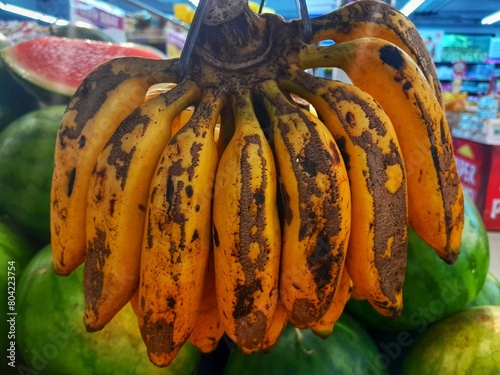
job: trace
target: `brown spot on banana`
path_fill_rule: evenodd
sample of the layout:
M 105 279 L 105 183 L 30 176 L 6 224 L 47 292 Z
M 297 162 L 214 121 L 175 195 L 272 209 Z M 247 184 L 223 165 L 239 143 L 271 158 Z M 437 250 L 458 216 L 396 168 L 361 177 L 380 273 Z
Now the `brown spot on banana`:
M 282 271 L 281 277 L 283 288 L 280 292 L 285 305 L 290 312 L 290 319 L 294 325 L 305 328 L 317 321 L 328 308 L 340 278 L 340 269 L 344 261 L 349 229 L 350 216 L 348 212 L 350 199 L 347 177 L 340 153 L 327 129 L 310 113 L 291 104 L 272 82 L 266 82 L 262 87 L 261 93 L 265 99 L 265 104 L 274 124 L 275 147 L 280 167 L 286 169 L 279 172 L 283 190 L 294 189 L 298 192 L 288 191 L 295 207 L 290 206 L 290 210 L 297 216 L 284 229 L 284 239 L 282 256 L 287 265 Z M 304 270 L 305 274 L 298 275 L 289 268 L 298 267 Z M 294 253 L 299 246 L 304 254 Z
M 112 60 L 102 65 L 87 76 L 77 90 L 69 103 L 67 111 L 77 111 L 74 120 L 76 127 L 62 127 L 58 136 L 61 148 L 65 149 L 66 140 L 73 140 L 79 138 L 89 119 L 94 118 L 97 113 L 105 102 L 109 93 L 114 90 L 124 82 L 135 76 L 150 76 L 151 85 L 158 82 L 165 81 L 169 82 L 175 79 L 176 67 L 179 59 L 161 60 L 146 59 L 135 57 L 125 57 Z M 85 139 L 80 140 L 84 145 Z
M 374 264 L 381 280 L 376 282 L 390 301 L 394 301 L 402 286 L 406 259 L 406 186 L 402 155 L 396 143 L 397 138 L 388 118 L 377 103 L 371 97 L 354 86 L 322 79 L 313 76 L 297 68 L 291 68 L 290 74 L 278 82 L 284 88 L 302 96 L 314 105 L 319 116 L 327 125 L 334 136 L 347 166 L 351 182 L 361 184 L 356 190 L 352 189 L 353 201 L 353 214 L 357 217 L 359 210 L 364 219 L 370 213 L 374 213 L 374 220 L 366 230 L 374 235 L 374 243 L 354 246 L 373 247 L 375 255 Z M 351 235 L 355 237 L 351 242 L 356 243 L 362 235 L 358 231 L 359 225 L 364 226 L 369 224 L 358 222 L 358 226 L 354 223 Z M 360 207 L 357 198 L 366 188 L 366 194 L 377 199 L 364 200 Z M 358 171 L 353 175 L 354 171 L 349 168 L 350 152 L 354 159 L 361 157 L 353 167 Z M 351 147 L 358 147 L 365 152 L 361 153 Z M 369 201 L 372 207 L 364 207 Z
M 102 272 L 105 263 L 111 252 L 106 243 L 106 234 L 102 231 L 97 231 L 96 236 L 88 241 L 86 263 L 88 264 L 84 268 L 83 286 L 85 294 L 86 305 L 90 307 L 94 314 L 98 315 L 99 311 L 97 305 L 101 298 L 104 281 L 104 276 Z M 91 327 L 87 327 L 88 331 Z

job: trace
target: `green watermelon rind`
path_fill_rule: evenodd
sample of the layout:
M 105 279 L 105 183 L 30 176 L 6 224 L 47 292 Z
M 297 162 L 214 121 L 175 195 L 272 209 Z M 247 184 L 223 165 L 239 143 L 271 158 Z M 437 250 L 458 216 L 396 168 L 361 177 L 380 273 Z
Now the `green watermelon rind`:
M 82 285 L 83 267 L 80 267 L 68 276 L 58 276 L 53 269 L 51 249 L 50 245 L 40 250 L 30 262 L 18 284 L 17 293 L 18 319 L 17 326 L 17 345 L 26 363 L 24 370 L 18 373 L 48 375 L 83 375 L 90 374 L 109 375 L 128 374 L 133 375 L 154 374 L 177 375 L 189 375 L 195 372 L 201 357 L 200 351 L 187 342 L 170 366 L 164 368 L 156 367 L 149 361 L 146 348 L 140 334 L 136 316 L 129 303 L 100 331 L 92 333 L 86 331 L 83 321 L 85 303 Z
M 467 374 L 500 374 L 500 306 L 478 306 L 463 310 L 431 325 L 428 330 L 418 337 L 414 345 L 404 359 L 401 375 Z
M 31 112 L 17 119 L 0 132 L 0 212 L 8 215 L 10 219 L 31 235 L 45 244 L 50 239 L 50 194 L 56 138 L 57 134 L 66 106 L 52 106 Z
M 500 281 L 495 275 L 490 272 L 487 276 L 483 287 L 479 293 L 474 300 L 469 303 L 468 307 L 482 306 L 495 305 L 500 306 Z
M 332 334 L 325 339 L 314 335 L 310 329 L 300 330 L 288 324 L 275 345 L 268 353 L 260 352 L 249 355 L 245 354 L 235 347 L 229 355 L 223 375 L 247 375 L 262 374 L 285 375 L 305 375 L 309 374 L 320 375 L 340 374 L 359 375 L 384 375 L 388 374 L 387 368 L 374 342 L 360 323 L 347 313 L 343 313 L 336 323 Z

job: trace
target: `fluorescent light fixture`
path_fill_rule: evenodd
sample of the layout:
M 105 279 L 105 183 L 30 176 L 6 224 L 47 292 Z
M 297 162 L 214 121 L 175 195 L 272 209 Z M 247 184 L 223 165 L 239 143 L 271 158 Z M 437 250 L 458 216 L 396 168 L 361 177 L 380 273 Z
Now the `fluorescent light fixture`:
M 400 12 L 404 14 L 406 16 L 408 16 L 413 12 L 421 5 L 426 1 L 424 0 L 409 0 L 400 10 Z
M 33 19 L 48 23 L 55 23 L 59 21 L 56 17 L 51 16 L 47 15 L 41 13 L 17 6 L 0 2 L 0 10 L 2 10 Z
M 495 12 L 485 17 L 481 20 L 481 24 L 485 25 L 489 25 L 494 23 L 500 21 L 500 11 Z

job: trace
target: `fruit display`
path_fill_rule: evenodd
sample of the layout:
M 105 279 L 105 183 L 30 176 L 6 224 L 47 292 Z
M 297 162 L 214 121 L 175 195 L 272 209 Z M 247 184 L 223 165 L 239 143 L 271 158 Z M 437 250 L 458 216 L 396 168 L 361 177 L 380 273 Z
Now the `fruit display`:
M 245 354 L 272 350 L 286 324 L 325 337 L 332 332 L 349 298 L 365 299 L 380 316 L 396 319 L 404 310 L 403 289 L 407 263 L 408 227 L 436 253 L 443 265 L 457 263 L 464 224 L 464 201 L 453 154 L 451 137 L 442 105 L 442 95 L 432 61 L 413 23 L 391 6 L 374 0 L 357 1 L 318 18 L 285 21 L 278 15 L 253 13 L 246 0 L 212 0 L 199 6 L 191 27 L 199 32 L 187 40 L 187 52 L 178 59 L 117 58 L 103 63 L 86 76 L 68 103 L 57 137 L 51 196 L 51 241 L 55 271 L 68 276 L 82 265 L 85 302 L 84 324 L 89 332 L 103 330 L 128 303 L 132 302 L 149 358 L 156 366 L 169 366 L 187 342 L 199 343 L 200 350 L 213 351 L 224 335 Z M 319 67 L 338 67 L 346 72 L 353 84 L 320 78 L 307 71 Z M 163 83 L 175 83 L 172 88 L 145 100 L 150 87 Z M 187 108 L 193 108 L 190 119 L 176 131 L 171 126 Z M 334 40 L 333 46 L 317 45 L 324 40 Z
M 431 327 L 417 340 L 409 355 L 405 358 L 402 375 L 408 375 L 455 374 L 459 375 L 472 374 L 496 374 L 500 373 L 500 319 L 500 306 L 485 306 L 467 309 L 450 316 Z
M 0 263 L 2 266 L 0 269 L 0 279 L 3 287 L 0 295 L 3 302 L 0 306 L 0 314 L 6 318 L 10 307 L 15 305 L 15 299 L 16 295 L 15 290 L 15 279 L 23 274 L 25 268 L 35 253 L 37 248 L 34 243 L 25 237 L 23 228 L 16 225 L 10 220 L 4 216 L 0 215 Z M 0 323 L 0 333 L 5 339 L 0 341 L 0 350 L 8 355 L 8 351 L 10 346 L 10 342 L 13 337 L 10 328 L 10 324 L 7 319 L 2 319 Z M 0 372 L 5 373 L 5 361 L 2 361 L 2 366 Z
M 468 305 L 468 307 L 481 306 L 487 306 L 491 305 L 500 306 L 500 281 L 491 272 L 487 274 L 483 287 L 478 294 Z
M 103 375 L 134 374 L 141 375 L 146 374 L 185 375 L 194 374 L 200 360 L 200 352 L 192 345 L 188 343 L 182 348 L 172 365 L 167 368 L 159 368 L 150 363 L 138 329 L 136 317 L 131 306 L 127 305 L 104 330 L 93 334 L 87 332 L 82 324 L 83 316 L 84 296 L 81 288 L 82 280 L 82 272 L 81 268 L 65 279 L 60 277 L 53 271 L 51 247 L 47 246 L 43 248 L 32 258 L 18 282 L 17 295 L 17 344 L 26 363 L 17 365 L 16 373 L 32 373 L 54 375 L 82 375 L 95 374 Z
M 0 212 L 9 216 L 11 220 L 24 228 L 30 235 L 39 239 L 45 244 L 50 240 L 50 190 L 56 137 L 61 119 L 65 110 L 65 106 L 59 105 L 44 108 L 30 112 L 16 119 L 0 132 Z
M 237 348 L 229 355 L 224 372 L 225 375 L 250 375 L 262 373 L 279 375 L 300 374 L 311 374 L 320 375 L 341 374 L 364 375 L 368 374 L 379 375 L 389 374 L 386 370 L 378 366 L 378 351 L 371 338 L 355 319 L 344 313 L 336 323 L 334 332 L 325 340 L 318 337 L 309 330 L 302 330 L 295 328 L 289 323 L 273 348 L 269 353 L 255 353 L 251 355 L 247 355 Z

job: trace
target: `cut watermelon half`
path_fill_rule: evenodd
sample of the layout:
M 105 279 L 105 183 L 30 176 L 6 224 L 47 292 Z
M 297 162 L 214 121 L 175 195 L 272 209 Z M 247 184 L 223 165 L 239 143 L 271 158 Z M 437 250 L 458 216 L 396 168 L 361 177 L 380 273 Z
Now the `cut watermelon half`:
M 119 57 L 131 56 L 155 59 L 164 59 L 165 55 L 150 48 L 129 44 L 123 45 L 91 40 L 54 37 L 49 36 L 33 39 L 1 50 L 0 54 L 6 64 L 13 73 L 32 84 L 42 89 L 68 97 L 72 96 L 83 80 L 93 69 L 107 61 Z

